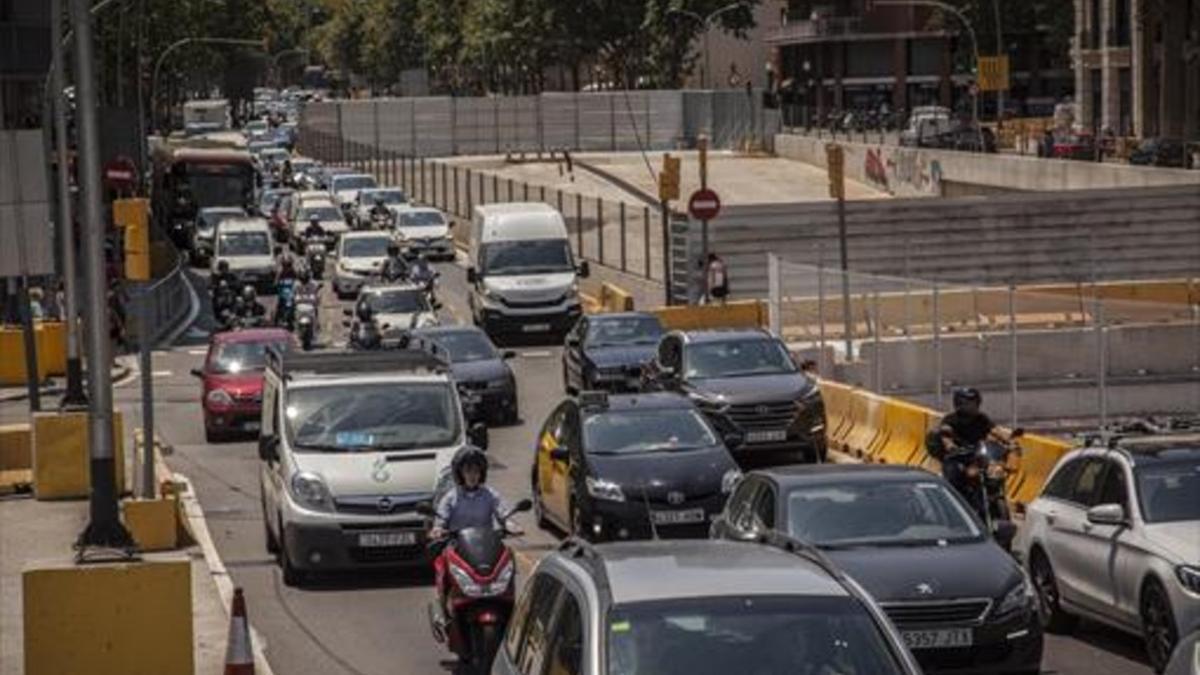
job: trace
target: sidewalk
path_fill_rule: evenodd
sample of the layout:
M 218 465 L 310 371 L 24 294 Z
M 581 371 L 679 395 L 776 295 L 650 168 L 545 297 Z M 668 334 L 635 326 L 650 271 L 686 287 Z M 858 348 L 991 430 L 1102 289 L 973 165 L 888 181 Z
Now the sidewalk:
M 43 409 L 49 410 L 57 407 L 57 403 L 65 391 L 66 382 L 65 377 L 52 377 L 42 384 L 39 389 L 42 398 Z M 137 354 L 128 354 L 116 357 L 111 372 L 112 382 L 117 383 L 131 374 L 137 358 Z M 26 385 L 0 386 L 0 403 L 23 401 L 28 400 L 28 391 Z

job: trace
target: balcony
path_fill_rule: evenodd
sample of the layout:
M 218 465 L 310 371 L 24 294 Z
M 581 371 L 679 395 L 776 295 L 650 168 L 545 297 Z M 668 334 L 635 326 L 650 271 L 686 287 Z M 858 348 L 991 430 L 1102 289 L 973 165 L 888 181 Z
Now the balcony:
M 831 38 L 836 38 L 860 34 L 862 27 L 862 21 L 860 17 L 828 17 L 812 20 L 790 21 L 779 27 L 767 31 L 765 41 L 770 44 L 794 44 L 830 41 Z

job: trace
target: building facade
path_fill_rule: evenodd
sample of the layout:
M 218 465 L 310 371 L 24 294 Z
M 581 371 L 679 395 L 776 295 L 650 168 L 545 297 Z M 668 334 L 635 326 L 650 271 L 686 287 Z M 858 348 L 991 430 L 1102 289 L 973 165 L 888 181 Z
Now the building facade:
M 0 128 L 26 128 L 41 127 L 41 102 L 45 78 L 50 64 L 49 23 L 49 3 L 45 0 L 0 0 Z
M 1080 126 L 1095 131 L 1109 129 L 1121 136 L 1181 138 L 1200 141 L 1200 0 L 1075 0 L 1076 25 L 1073 57 Z

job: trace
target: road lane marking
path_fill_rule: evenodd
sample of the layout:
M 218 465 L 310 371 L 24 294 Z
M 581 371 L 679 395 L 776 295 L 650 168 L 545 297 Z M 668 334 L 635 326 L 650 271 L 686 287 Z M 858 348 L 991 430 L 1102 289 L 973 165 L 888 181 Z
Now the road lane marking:
M 518 354 L 524 358 L 549 358 L 553 356 L 553 353 L 549 351 L 537 350 L 539 351 L 519 351 Z
M 206 355 L 208 351 L 207 349 L 189 349 L 186 354 L 194 356 Z
M 153 370 L 152 373 L 152 377 L 160 378 L 164 378 L 173 376 L 173 371 L 167 370 Z

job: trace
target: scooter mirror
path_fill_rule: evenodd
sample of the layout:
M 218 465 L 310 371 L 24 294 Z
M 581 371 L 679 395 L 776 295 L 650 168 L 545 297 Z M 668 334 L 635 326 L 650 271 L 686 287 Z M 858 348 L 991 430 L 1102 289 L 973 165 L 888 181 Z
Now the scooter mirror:
M 512 513 L 525 512 L 531 511 L 533 505 L 531 500 L 526 498 L 519 501 L 515 504 L 512 510 Z

